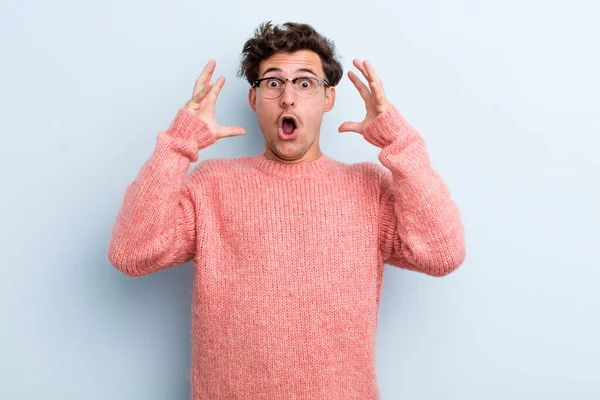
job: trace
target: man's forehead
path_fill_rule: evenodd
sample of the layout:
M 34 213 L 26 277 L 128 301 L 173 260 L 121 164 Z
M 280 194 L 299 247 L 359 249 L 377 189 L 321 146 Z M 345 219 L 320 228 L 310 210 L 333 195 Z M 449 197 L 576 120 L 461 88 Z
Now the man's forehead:
M 311 72 L 316 75 L 322 75 L 323 71 L 320 57 L 316 53 L 309 51 L 300 51 L 293 53 L 278 53 L 261 62 L 259 70 L 259 75 L 262 75 L 267 72 L 271 71 L 280 72 L 284 74 L 289 74 L 299 72 Z

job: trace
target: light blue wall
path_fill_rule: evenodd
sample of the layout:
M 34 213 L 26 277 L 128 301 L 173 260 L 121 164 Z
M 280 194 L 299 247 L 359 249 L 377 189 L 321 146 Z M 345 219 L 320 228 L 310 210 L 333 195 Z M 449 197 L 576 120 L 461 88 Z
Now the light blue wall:
M 249 135 L 221 140 L 201 153 L 202 158 L 231 157 L 256 154 L 263 149 L 262 137 L 246 99 L 247 83 L 235 77 L 241 46 L 260 22 L 307 22 L 336 42 L 346 73 L 355 58 L 370 60 L 382 79 L 389 98 L 426 140 L 434 168 L 442 175 L 462 213 L 467 239 L 467 260 L 458 271 L 440 280 L 386 265 L 377 347 L 378 377 L 383 399 L 600 399 L 599 286 L 600 122 L 597 3 L 590 1 L 336 1 L 271 2 L 115 1 L 9 1 L 0 4 L 0 105 L 2 137 L 0 149 L 1 198 L 0 361 L 0 399 L 122 400 L 189 399 L 191 263 L 136 280 L 119 273 L 109 264 L 106 253 L 109 235 L 125 190 L 152 151 L 158 131 L 168 127 L 177 110 L 190 97 L 195 80 L 209 58 L 217 60 L 217 73 L 228 79 L 217 104 L 217 120 L 224 125 L 243 125 Z M 337 89 L 337 104 L 322 123 L 322 151 L 345 162 L 376 161 L 378 150 L 356 134 L 337 135 L 337 127 L 346 120 L 362 120 L 365 107 L 346 75 Z

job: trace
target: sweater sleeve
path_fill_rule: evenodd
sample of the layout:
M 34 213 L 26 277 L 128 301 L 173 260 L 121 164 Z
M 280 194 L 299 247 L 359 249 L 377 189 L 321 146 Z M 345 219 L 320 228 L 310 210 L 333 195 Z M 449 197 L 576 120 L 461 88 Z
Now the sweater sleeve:
M 380 168 L 380 213 L 379 250 L 384 263 L 424 273 L 433 276 L 441 276 L 449 274 L 463 263 L 465 255 L 464 230 L 458 209 L 451 197 L 448 189 L 438 173 L 431 167 L 429 158 L 424 141 L 418 132 L 409 124 L 395 107 L 392 105 L 367 126 L 363 136 L 370 143 L 382 149 L 378 157 L 385 168 Z
M 151 156 L 143 165 L 136 178 L 127 188 L 111 234 L 108 250 L 108 258 L 112 265 L 122 272 L 130 276 L 142 276 L 189 261 L 194 257 L 196 242 L 196 198 L 191 181 L 187 172 L 191 163 L 198 160 L 198 151 L 214 143 L 216 139 L 206 123 L 185 109 L 180 107 L 169 129 L 158 132 L 155 148 Z

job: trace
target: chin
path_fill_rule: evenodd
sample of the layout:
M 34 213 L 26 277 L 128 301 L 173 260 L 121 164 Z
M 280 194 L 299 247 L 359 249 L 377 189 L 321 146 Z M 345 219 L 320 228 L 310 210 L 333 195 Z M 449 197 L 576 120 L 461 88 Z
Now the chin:
M 294 159 L 300 156 L 304 153 L 303 148 L 297 145 L 293 144 L 285 144 L 282 146 L 276 146 L 276 154 L 281 157 L 287 159 Z
M 302 157 L 306 152 L 305 148 L 299 144 L 295 143 L 284 143 L 282 144 L 276 144 L 272 150 L 275 155 L 280 158 L 286 160 L 294 160 Z

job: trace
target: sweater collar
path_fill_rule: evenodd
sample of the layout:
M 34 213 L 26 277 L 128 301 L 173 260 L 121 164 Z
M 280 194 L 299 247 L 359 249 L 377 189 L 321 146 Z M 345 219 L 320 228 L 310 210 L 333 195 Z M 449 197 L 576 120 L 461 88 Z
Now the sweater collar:
M 253 157 L 253 162 L 256 168 L 265 173 L 273 176 L 286 179 L 293 178 L 308 177 L 320 175 L 326 172 L 332 168 L 334 160 L 322 152 L 320 156 L 317 159 L 309 161 L 296 163 L 287 163 L 270 159 L 266 157 L 265 152 Z

